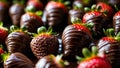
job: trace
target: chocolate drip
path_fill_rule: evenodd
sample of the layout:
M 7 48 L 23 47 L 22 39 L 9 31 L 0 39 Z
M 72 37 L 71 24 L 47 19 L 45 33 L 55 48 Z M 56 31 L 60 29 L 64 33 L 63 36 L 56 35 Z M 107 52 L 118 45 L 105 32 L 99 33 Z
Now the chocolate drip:
M 111 43 L 107 41 L 101 40 L 98 42 L 98 46 L 99 52 L 103 52 L 107 55 L 106 56 L 110 62 L 113 68 L 119 68 L 120 66 L 120 57 L 119 59 L 120 55 L 120 42 L 111 42 Z
M 43 23 L 41 19 L 41 18 L 36 15 L 30 15 L 29 13 L 25 13 L 27 14 L 22 15 L 20 23 L 20 27 L 26 27 L 26 29 L 30 32 L 37 32 L 37 28 L 43 25 Z
M 59 47 L 59 43 L 57 37 L 53 36 L 49 37 L 42 37 L 44 36 L 38 37 L 39 36 L 35 37 L 36 38 L 32 39 L 31 44 L 31 48 L 35 56 L 39 59 L 47 55 L 52 54 L 57 55 Z
M 54 31 L 57 32 L 62 32 L 64 28 L 68 25 L 68 24 L 67 20 L 68 22 L 67 14 L 68 16 L 67 11 L 66 13 L 63 9 L 59 8 L 52 8 L 48 10 L 47 8 L 45 11 L 45 13 L 43 17 L 45 16 L 46 18 L 45 22 L 46 21 L 45 25 L 48 26 L 52 26 Z
M 15 4 L 11 6 L 9 10 L 9 13 L 11 17 L 13 25 L 20 26 L 20 22 L 21 16 L 25 13 L 24 10 L 24 6 L 19 4 Z
M 42 58 L 36 63 L 35 68 L 62 68 L 58 66 L 57 63 L 54 62 L 54 58 L 53 60 L 50 56 L 46 56 Z
M 74 28 L 74 26 L 70 25 L 66 27 L 62 35 L 63 50 L 64 54 L 63 52 L 63 57 L 64 55 L 65 59 L 71 60 L 69 61 L 74 61 L 76 56 L 76 55 L 81 56 L 82 56 L 82 52 L 81 52 L 84 47 L 89 47 L 90 44 L 92 40 L 90 36 L 86 33 L 82 31 L 80 31 Z
M 17 53 L 13 53 L 7 58 L 8 59 L 4 61 L 4 68 L 34 68 L 34 65 L 30 59 L 29 59 L 24 55 L 22 53 L 16 52 Z
M 7 38 L 5 43 L 6 43 L 8 51 L 11 53 L 20 52 L 26 54 L 30 54 L 28 52 L 30 49 L 30 44 L 29 44 L 31 39 L 29 35 L 23 32 L 11 32 L 13 33 L 9 34 Z

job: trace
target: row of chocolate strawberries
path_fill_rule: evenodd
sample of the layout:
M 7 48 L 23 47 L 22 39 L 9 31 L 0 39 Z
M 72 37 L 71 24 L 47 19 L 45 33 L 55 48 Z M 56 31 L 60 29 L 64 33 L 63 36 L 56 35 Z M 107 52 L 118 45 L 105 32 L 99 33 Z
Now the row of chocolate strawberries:
M 26 32 L 25 28 L 22 28 L 20 29 L 15 26 L 10 26 L 11 32 L 7 37 L 5 42 L 7 46 L 8 51 L 10 54 L 10 58 L 8 53 L 6 58 L 6 53 L 2 55 L 2 51 L 3 52 L 1 49 L 1 55 L 3 59 L 5 57 L 6 60 L 4 61 L 5 67 L 10 66 L 10 67 L 16 65 L 21 66 L 23 65 L 19 65 L 21 61 L 16 61 L 18 62 L 18 64 L 14 64 L 15 61 L 13 61 L 18 59 L 14 58 L 14 53 L 19 52 L 25 55 L 30 58 L 32 58 L 31 60 L 33 61 L 36 60 L 42 60 L 38 64 L 43 62 L 42 59 L 44 59 L 42 58 L 51 54 L 57 55 L 59 53 L 57 53 L 59 49 L 59 43 L 57 37 L 56 37 L 52 34 L 52 30 L 50 27 L 48 31 L 44 26 L 39 28 L 38 29 L 38 34 L 33 33 L 29 35 L 30 34 Z M 62 36 L 63 46 L 63 53 L 61 51 L 61 55 L 62 53 L 63 55 L 63 59 L 68 61 L 71 62 L 76 62 L 76 55 L 81 56 L 82 56 L 82 49 L 85 47 L 89 48 L 90 43 L 92 43 L 92 37 L 90 31 L 85 25 L 84 23 L 75 22 L 73 25 L 70 25 L 66 27 L 64 31 Z M 112 29 L 107 29 L 105 32 L 104 30 L 105 34 L 109 37 L 103 37 L 103 38 L 99 40 L 98 46 L 99 50 L 99 53 L 103 53 L 104 52 L 108 59 L 111 63 L 111 65 L 116 66 L 116 64 L 118 68 L 119 64 L 119 56 L 117 52 L 119 52 L 119 32 L 115 37 L 114 30 L 114 29 L 110 28 Z M 95 55 L 89 55 L 89 51 L 88 54 L 87 52 L 88 56 L 86 56 L 86 52 L 85 50 L 85 55 L 83 55 L 87 58 L 91 56 L 92 56 L 92 60 Z M 33 35 L 33 37 L 30 42 L 30 35 Z M 24 59 L 26 60 L 27 63 L 27 59 L 26 59 L 22 57 L 19 57 L 17 58 Z M 32 56 L 36 55 L 37 59 L 33 58 Z M 31 65 L 31 62 L 30 62 L 26 64 Z M 5 34 L 4 32 L 3 37 Z M 22 55 L 17 55 L 20 56 Z M 97 59 L 96 62 L 98 61 Z M 8 63 L 11 62 L 10 64 Z M 108 62 L 107 64 L 109 65 Z M 58 68 L 60 67 L 55 67 Z M 31 51 L 32 49 L 32 53 Z M 11 57 L 12 55 L 12 59 Z M 114 55 L 111 55 L 112 54 Z M 82 65 L 82 62 L 81 63 Z

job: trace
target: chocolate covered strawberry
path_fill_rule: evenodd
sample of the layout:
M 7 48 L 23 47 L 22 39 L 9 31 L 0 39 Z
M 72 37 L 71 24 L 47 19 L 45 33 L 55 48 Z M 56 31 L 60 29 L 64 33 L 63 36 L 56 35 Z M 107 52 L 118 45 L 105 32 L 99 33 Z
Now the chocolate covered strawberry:
M 20 25 L 20 27 L 25 27 L 28 31 L 29 32 L 37 32 L 37 28 L 43 25 L 44 25 L 43 21 L 42 21 L 40 16 L 33 12 L 28 12 L 30 11 L 27 12 L 21 16 Z
M 28 0 L 26 7 L 28 9 L 34 8 L 33 9 L 32 11 L 35 12 L 41 10 L 41 12 L 44 8 L 44 7 L 43 3 L 39 0 Z
M 64 30 L 62 34 L 62 38 L 63 50 L 63 57 L 68 60 L 71 61 L 75 61 L 75 56 L 77 55 L 81 55 L 81 49 L 85 47 L 89 47 L 90 43 L 92 42 L 92 38 L 90 30 L 85 26 L 83 25 L 85 24 L 80 24 L 81 22 L 74 21 L 76 22 L 72 24 L 67 26 Z
M 46 26 L 49 27 L 50 25 L 53 29 L 53 31 L 60 33 L 62 32 L 64 28 L 68 25 L 68 21 L 67 23 L 68 19 L 67 21 L 68 17 L 67 19 L 68 12 L 67 8 L 62 2 L 56 1 L 49 1 L 46 6 L 44 12 L 43 17 L 43 21 L 44 21 Z
M 65 65 L 66 67 L 69 63 L 68 62 L 63 60 L 62 57 L 62 55 L 56 55 L 58 56 L 51 55 L 49 55 L 44 57 L 40 59 L 39 59 L 35 66 L 35 68 L 66 68 Z
M 12 24 L 18 26 L 20 26 L 20 22 L 21 16 L 25 13 L 24 9 L 25 5 L 25 1 L 21 0 L 21 1 L 16 0 L 18 1 L 13 1 L 13 3 L 11 7 L 10 5 L 9 13 L 12 20 Z
M 99 55 L 98 56 L 98 51 L 96 47 L 94 45 L 92 48 L 92 52 L 91 52 L 86 48 L 83 49 L 82 52 L 84 56 L 84 58 L 80 57 L 78 57 L 76 58 L 80 61 L 78 67 L 79 68 L 112 68 L 112 67 L 107 59 L 108 58 L 103 57 Z
M 5 42 L 7 46 L 8 52 L 11 54 L 16 52 L 20 52 L 26 55 L 27 56 L 31 57 L 32 52 L 29 51 L 31 51 L 30 46 L 31 37 L 30 36 L 26 30 L 24 29 L 26 28 L 19 28 L 16 26 L 11 26 L 10 28 L 11 32 L 7 37 Z
M 103 2 L 99 2 L 96 4 L 98 8 L 99 6 L 100 8 L 100 10 L 98 11 L 102 12 L 106 12 L 106 15 L 110 18 L 112 18 L 114 13 L 114 11 L 112 7 L 108 4 Z
M 116 33 L 120 32 L 120 19 L 119 21 L 120 17 L 120 11 L 119 11 L 116 13 L 115 14 L 113 17 L 113 26 L 115 30 L 115 34 Z
M 93 23 L 94 25 L 92 28 L 93 33 L 94 31 L 93 37 L 96 39 L 98 39 L 104 36 L 103 29 L 105 29 L 109 27 L 107 26 L 111 23 L 108 22 L 108 18 L 107 18 L 106 14 L 103 13 L 99 11 L 100 9 L 100 7 L 96 7 L 96 5 L 94 5 L 90 8 L 92 9 L 89 9 L 91 11 L 89 11 L 84 14 L 82 19 L 83 23 Z M 88 10 L 88 9 L 87 9 L 87 10 Z
M 39 59 L 41 59 L 41 58 L 50 54 L 52 54 L 56 55 L 58 53 L 59 45 L 58 39 L 54 34 L 53 36 L 52 31 L 50 27 L 48 30 L 43 26 L 39 28 L 38 29 L 38 34 L 35 34 L 35 35 L 30 43 L 31 48 L 34 55 Z
M 7 2 L 8 1 L 2 0 L 0 0 L 0 21 L 2 21 L 3 22 L 5 26 L 7 26 L 11 24 L 11 21 L 8 13 L 9 5 Z
M 102 37 L 98 42 L 98 46 L 97 44 L 99 51 L 99 53 L 103 52 L 107 55 L 106 56 L 110 62 L 113 68 L 119 68 L 120 66 L 120 57 L 119 59 L 120 55 L 120 45 L 119 47 L 120 43 L 120 33 L 119 33 L 116 35 L 115 36 L 114 29 L 112 28 L 108 29 L 105 31 L 105 32 L 107 36 L 106 37 Z
M 116 12 L 119 8 L 120 10 L 120 0 L 95 0 L 98 2 L 104 2 L 110 5 L 110 7 L 111 5 L 114 10 Z M 117 10 L 116 9 L 117 6 Z
M 8 29 L 3 26 L 3 22 L 0 22 L 0 44 L 4 44 L 5 42 L 5 40 L 9 33 L 8 34 Z
M 1 56 L 4 61 L 3 66 L 4 64 L 4 68 L 34 68 L 34 65 L 30 59 L 29 59 L 23 54 L 19 52 L 15 52 L 17 53 L 8 54 L 10 53 L 5 53 L 1 55 Z

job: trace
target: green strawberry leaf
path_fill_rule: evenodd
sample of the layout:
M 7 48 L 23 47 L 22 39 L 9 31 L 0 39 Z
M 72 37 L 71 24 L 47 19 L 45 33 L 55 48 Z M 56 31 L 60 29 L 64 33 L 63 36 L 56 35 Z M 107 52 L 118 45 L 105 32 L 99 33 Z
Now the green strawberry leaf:
M 38 28 L 37 31 L 38 34 L 43 33 L 47 31 L 46 27 L 42 26 Z

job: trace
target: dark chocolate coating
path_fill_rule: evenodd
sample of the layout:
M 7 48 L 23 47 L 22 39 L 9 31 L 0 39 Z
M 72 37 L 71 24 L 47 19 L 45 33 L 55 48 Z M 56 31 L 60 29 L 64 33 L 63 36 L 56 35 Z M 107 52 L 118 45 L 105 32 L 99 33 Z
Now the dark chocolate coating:
M 63 10 L 64 9 L 59 8 L 55 8 L 47 9 L 47 7 L 45 11 L 44 12 L 43 19 L 46 23 L 44 24 L 49 27 L 50 26 L 52 26 L 53 30 L 53 31 L 58 32 L 62 32 L 64 29 L 68 24 L 68 13 Z
M 46 56 L 44 57 L 39 60 L 38 61 L 35 66 L 35 68 L 62 68 L 58 66 L 57 63 L 55 63 L 54 59 L 49 56 Z
M 20 27 L 25 27 L 28 31 L 29 32 L 37 32 L 37 28 L 41 26 L 43 26 L 43 21 L 42 23 L 41 17 L 38 16 L 34 14 L 30 13 L 26 13 L 21 16 Z
M 104 36 L 105 36 L 103 30 L 103 29 L 107 29 L 110 23 L 108 22 L 108 18 L 102 13 L 99 14 L 98 12 L 99 15 L 97 16 L 98 15 L 94 15 L 97 13 L 93 14 L 95 13 L 90 12 L 87 17 L 87 15 L 86 14 L 87 18 L 86 16 L 86 21 L 84 22 L 89 23 L 93 23 L 92 31 L 94 31 L 95 35 L 93 35 L 93 38 L 98 39 Z
M 80 9 L 73 9 L 69 10 L 69 24 L 71 24 L 71 21 L 72 17 L 82 19 L 84 14 L 84 11 Z
M 29 54 L 29 52 L 28 52 L 30 49 L 30 43 L 31 39 L 29 35 L 27 33 L 21 32 L 13 32 L 9 34 L 5 42 L 7 46 L 8 51 L 11 53 L 20 52 L 25 54 Z
M 18 26 L 20 26 L 20 22 L 21 16 L 25 13 L 24 10 L 24 5 L 18 4 L 14 4 L 10 7 L 9 12 L 10 16 L 12 20 L 12 24 Z
M 66 59 L 69 61 L 75 61 L 75 59 L 76 55 L 81 56 L 82 56 L 82 52 L 81 52 L 84 47 L 89 47 L 90 44 L 92 40 L 91 36 L 86 33 L 86 32 L 79 30 L 78 30 L 72 25 L 68 25 L 70 26 L 67 26 L 63 32 L 62 37 L 63 51 L 63 55 L 65 58 Z
M 59 43 L 57 37 L 56 37 L 52 35 L 50 36 L 46 37 L 48 36 L 37 36 L 32 39 L 31 44 L 30 42 L 31 48 L 32 50 L 34 55 L 39 59 L 47 55 L 52 54 L 56 55 L 58 52 L 59 47 Z
M 17 52 L 12 54 L 6 59 L 8 60 L 4 61 L 4 68 L 34 68 L 34 65 L 30 59 L 29 59 L 24 55 L 21 53 Z
M 110 62 L 113 68 L 120 68 L 120 57 L 119 59 L 120 55 L 120 42 L 115 41 L 117 42 L 110 42 L 102 40 L 99 40 L 98 45 L 99 53 L 104 52 L 105 53 L 107 58 Z

